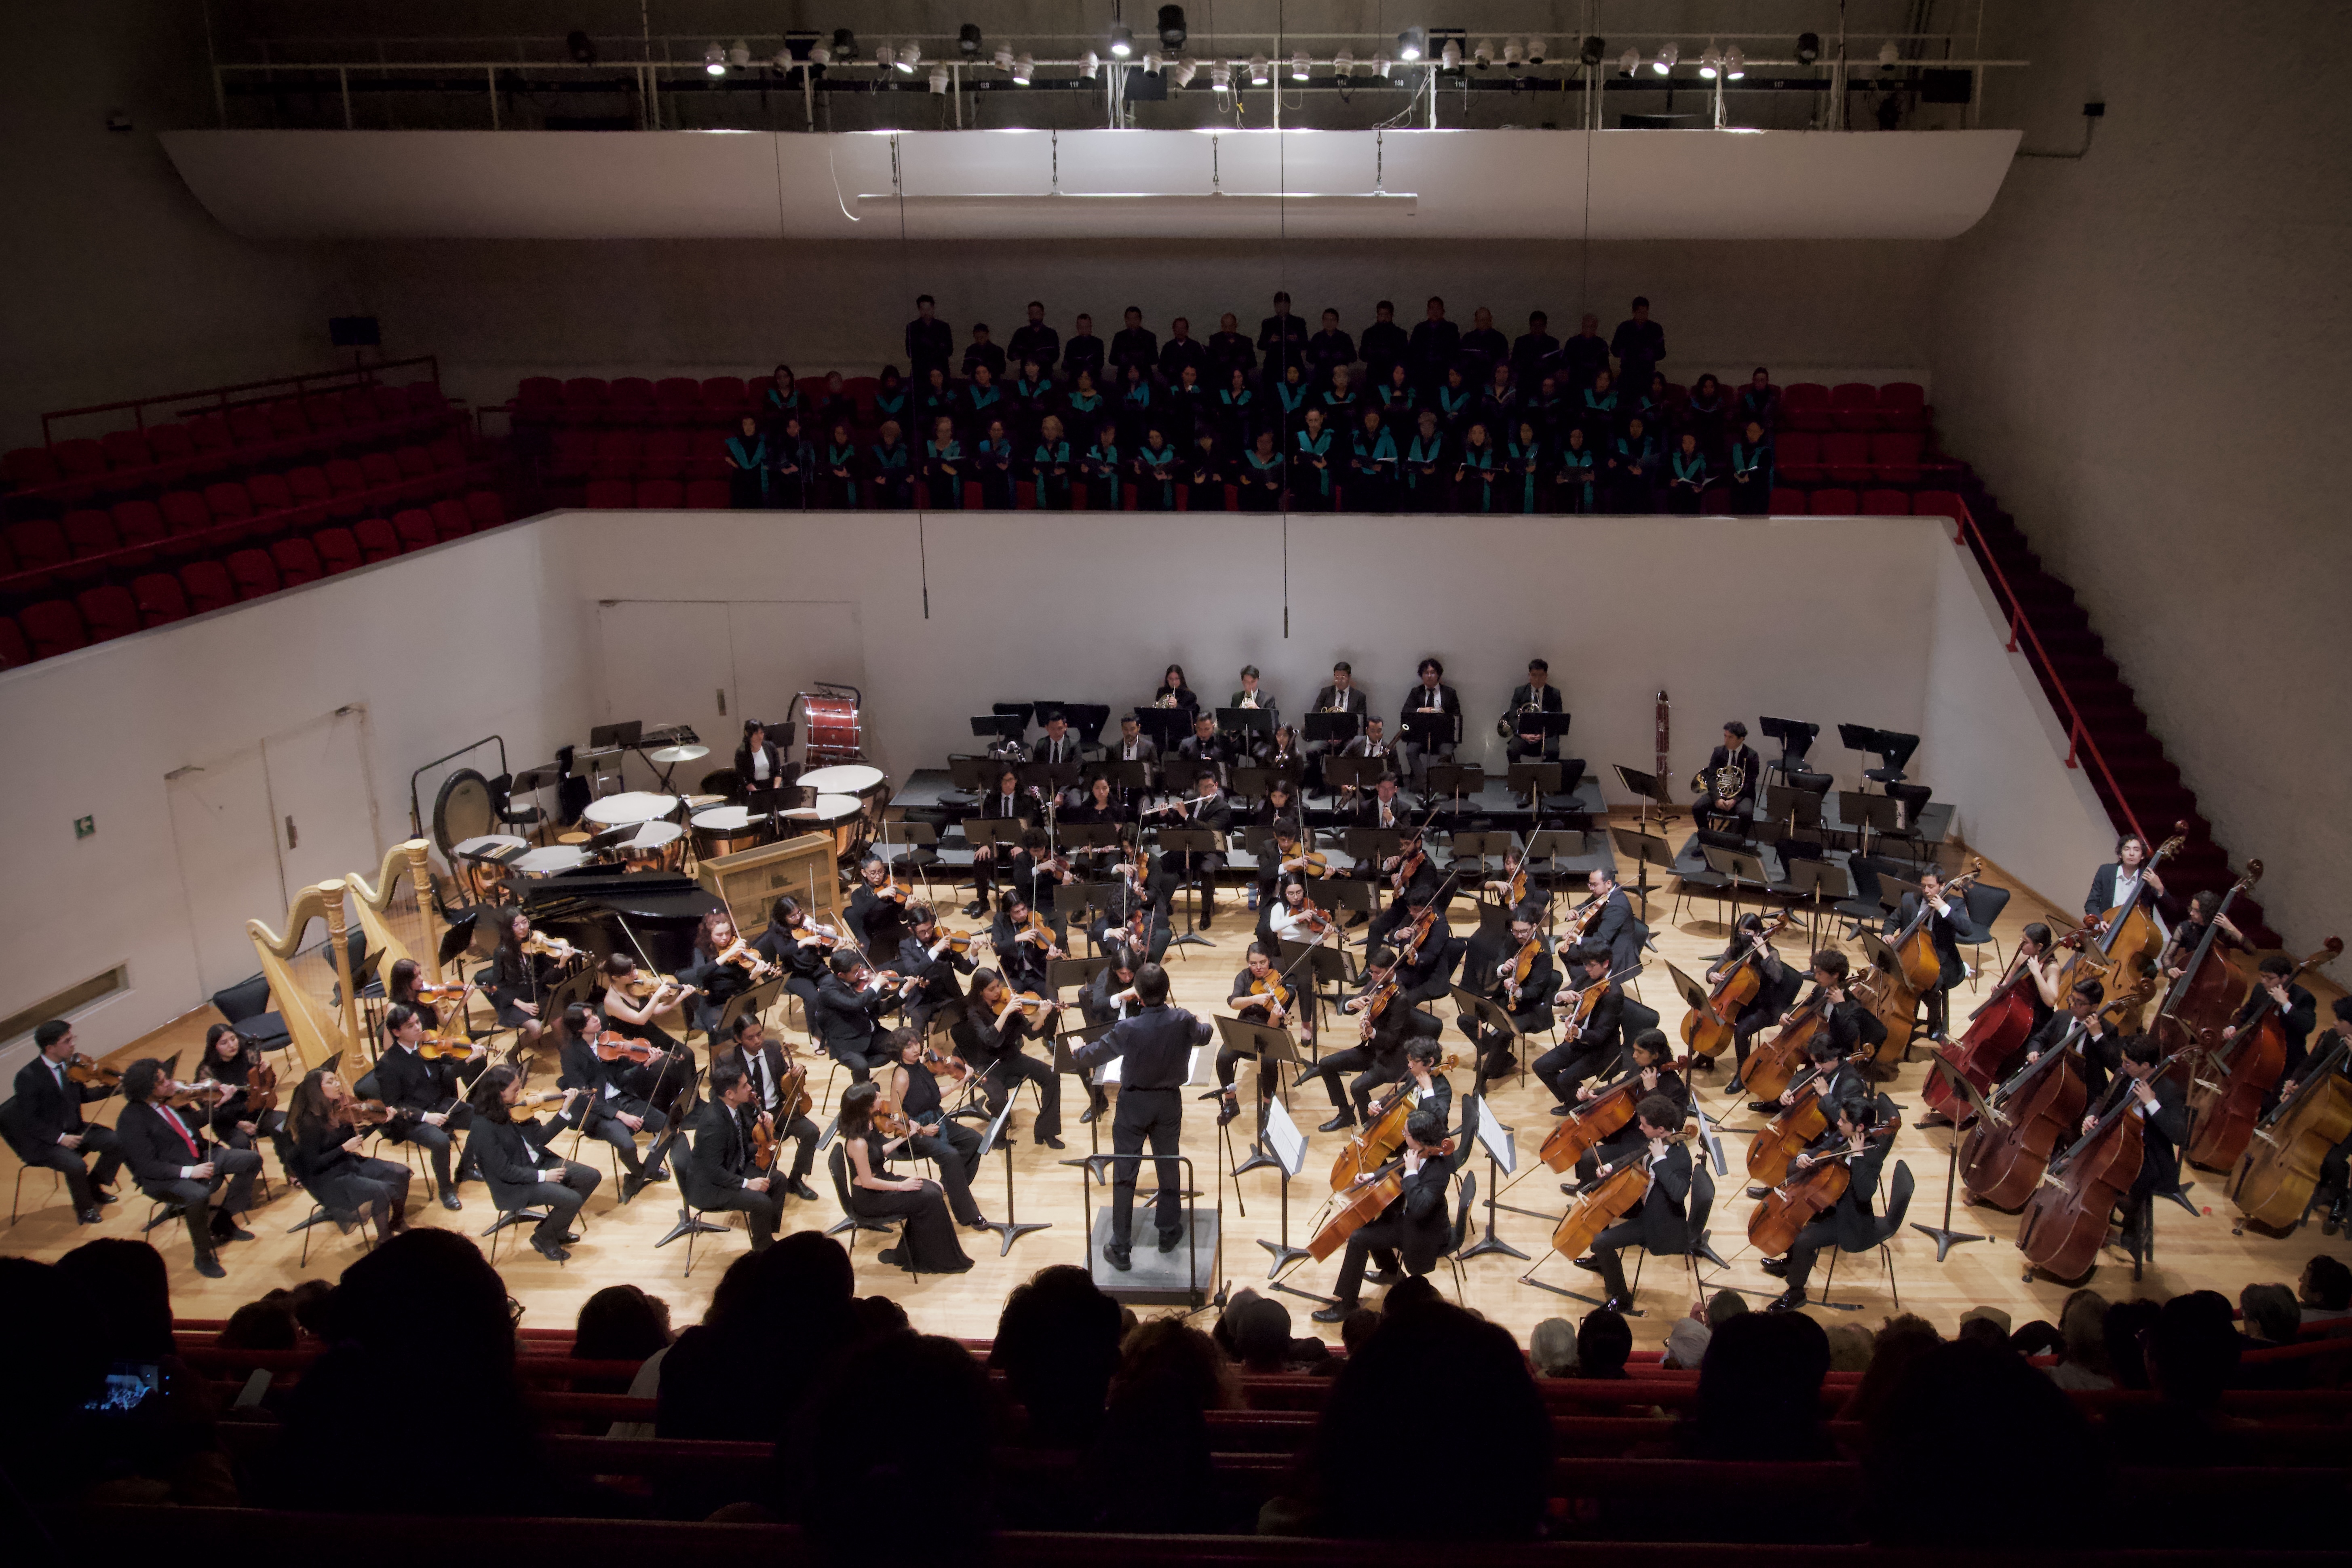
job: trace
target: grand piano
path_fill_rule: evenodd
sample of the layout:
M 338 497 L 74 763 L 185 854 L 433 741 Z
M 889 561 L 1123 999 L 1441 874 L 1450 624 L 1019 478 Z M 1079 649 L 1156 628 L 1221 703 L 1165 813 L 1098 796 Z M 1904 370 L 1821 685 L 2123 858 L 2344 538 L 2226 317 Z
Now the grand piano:
M 614 871 L 596 867 L 520 884 L 521 906 L 535 926 L 603 958 L 616 951 L 651 963 L 658 973 L 675 973 L 694 963 L 693 938 L 704 915 L 724 907 L 720 900 L 687 875 L 666 871 Z

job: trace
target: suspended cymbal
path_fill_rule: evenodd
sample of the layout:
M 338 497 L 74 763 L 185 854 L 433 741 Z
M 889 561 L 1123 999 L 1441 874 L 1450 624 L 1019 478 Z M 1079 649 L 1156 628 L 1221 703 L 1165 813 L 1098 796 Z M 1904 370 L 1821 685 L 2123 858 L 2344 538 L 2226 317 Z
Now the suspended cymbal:
M 709 755 L 709 747 L 698 744 L 684 744 L 664 747 L 647 753 L 648 760 L 656 764 L 669 765 L 699 760 Z

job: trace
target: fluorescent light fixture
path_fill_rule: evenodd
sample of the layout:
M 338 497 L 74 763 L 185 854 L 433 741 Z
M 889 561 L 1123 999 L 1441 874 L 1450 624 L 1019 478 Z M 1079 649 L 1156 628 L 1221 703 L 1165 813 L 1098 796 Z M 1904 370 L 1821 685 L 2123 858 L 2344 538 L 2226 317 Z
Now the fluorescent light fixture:
M 1653 61 L 1653 68 L 1655 73 L 1662 76 L 1669 75 L 1679 58 L 1678 45 L 1670 41 L 1659 52 Z
M 1133 41 L 1131 30 L 1124 23 L 1114 26 L 1111 32 L 1108 44 L 1109 52 L 1114 58 L 1123 60 L 1129 58 L 1133 52 Z
M 1409 26 L 1400 31 L 1397 37 L 1397 58 L 1406 63 L 1414 63 L 1423 59 L 1426 52 L 1427 37 L 1425 28 L 1419 26 Z
M 714 76 L 723 76 L 727 68 L 725 49 L 714 40 L 707 47 L 704 57 L 706 72 Z

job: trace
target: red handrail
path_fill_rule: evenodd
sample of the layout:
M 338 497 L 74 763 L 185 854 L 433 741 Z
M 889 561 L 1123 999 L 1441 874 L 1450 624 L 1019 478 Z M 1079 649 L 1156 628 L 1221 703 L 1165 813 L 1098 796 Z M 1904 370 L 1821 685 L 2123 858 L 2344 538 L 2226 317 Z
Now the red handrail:
M 383 362 L 184 392 L 160 395 L 46 413 L 41 416 L 45 448 L 56 445 L 50 428 L 51 421 L 130 410 L 133 412 L 135 427 L 143 431 L 146 408 L 197 399 L 211 400 L 219 413 L 251 404 L 274 400 L 268 396 L 235 399 L 234 395 L 291 387 L 298 397 L 307 395 L 314 384 L 331 384 L 332 389 L 374 384 L 382 372 L 423 365 L 430 368 L 432 384 L 439 387 L 437 355 L 423 355 L 397 361 Z
M 2084 721 L 2064 680 L 2028 620 L 2018 595 L 2009 583 L 1965 500 L 1955 497 L 1958 517 L 1954 543 L 1965 549 L 1973 535 L 1979 561 L 2009 605 L 2010 626 L 2009 651 L 2017 651 L 2020 630 L 2028 640 L 2046 684 L 2055 695 L 2068 726 L 2070 749 L 2064 763 L 2068 769 L 2077 768 L 2076 752 L 2086 752 L 2106 783 L 2116 810 L 2123 815 L 2126 830 L 2145 845 L 2153 843 L 2144 833 L 2124 793 Z

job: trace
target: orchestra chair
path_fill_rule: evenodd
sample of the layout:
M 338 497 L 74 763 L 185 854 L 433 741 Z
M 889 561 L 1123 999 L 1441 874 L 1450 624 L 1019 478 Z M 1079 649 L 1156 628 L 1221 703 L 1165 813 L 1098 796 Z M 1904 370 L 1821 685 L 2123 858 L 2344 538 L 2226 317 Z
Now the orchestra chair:
M 546 1210 L 530 1207 L 526 1199 L 511 1209 L 499 1204 L 498 1216 L 490 1226 L 478 1234 L 490 1240 L 488 1254 L 490 1263 L 495 1266 L 498 1257 L 499 1235 L 511 1226 L 525 1224 L 537 1225 L 547 1217 Z M 494 1205 L 498 1201 L 493 1194 Z
M 764 1021 L 777 996 L 782 994 L 785 976 L 781 975 L 751 987 L 730 999 L 722 1010 L 716 1033 L 705 1033 L 706 1047 L 715 1051 L 721 1041 L 731 1038 L 733 1027 L 739 1018 L 748 1013 Z
M 1971 989 L 1979 988 L 1982 975 L 1981 949 L 1989 943 L 1994 950 L 1996 970 L 2005 970 L 2007 962 L 1992 927 L 2012 898 L 2012 889 L 1979 881 L 1970 884 L 1963 889 L 1964 908 L 1977 936 L 1969 944 L 1978 962 L 1972 966 Z
M 1692 1240 L 1682 1255 L 1693 1300 L 1705 1299 L 1705 1287 L 1697 1266 L 1715 1195 L 1714 1178 L 1702 1152 L 1695 1155 L 1686 1223 L 1687 1232 Z M 1634 1271 L 1628 1284 L 1627 1316 L 1644 1315 L 1633 1304 L 1638 1299 L 1641 1278 L 1649 1252 L 1639 1242 L 1629 1244 L 1629 1249 L 1638 1251 Z
M 1882 1263 L 1895 1312 L 1902 1311 L 1889 1241 L 1902 1229 L 1916 1186 L 1916 1178 L 1906 1162 L 1897 1162 L 1887 1189 L 1884 1214 L 1874 1223 L 1874 1240 L 1853 1251 L 1867 1251 L 1874 1245 Z M 1841 1248 L 1832 1250 L 1829 1271 L 1825 1276 L 1820 1305 L 1840 1311 L 1858 1311 L 1864 1309 L 1861 1301 L 1840 1302 L 1830 1300 L 1840 1252 L 1848 1249 Z
M 20 1163 L 16 1177 L 12 1201 L 10 1223 L 11 1227 L 17 1222 L 23 1181 L 34 1166 L 24 1158 L 12 1132 L 6 1140 L 12 1152 L 16 1154 Z M 0 1104 L 0 1125 L 4 1125 L 12 1120 L 16 1102 L 13 1097 L 5 1104 Z M 62 1184 L 62 1173 L 53 1167 L 41 1167 L 49 1169 L 52 1178 L 52 1200 Z
M 1477 1180 L 1475 1171 L 1465 1169 L 1459 1179 L 1459 1194 L 1446 1247 L 1441 1258 L 1451 1268 L 1455 1287 L 1457 1306 L 1466 1307 L 1465 1284 L 1462 1256 L 1464 1249 L 1475 1237 L 1471 1216 L 1477 1192 Z
M 364 1214 L 353 1215 L 331 1210 L 324 1204 L 313 1199 L 308 1215 L 288 1230 L 289 1235 L 299 1233 L 304 1237 L 298 1267 L 306 1267 L 311 1229 L 320 1223 L 331 1222 L 339 1226 L 357 1225 L 362 1233 L 362 1251 L 371 1249 L 378 1238 L 369 1236 L 370 1222 Z
M 186 1211 L 186 1205 L 175 1199 L 155 1197 L 142 1188 L 142 1194 L 149 1199 L 150 1206 L 148 1215 L 139 1231 L 142 1237 L 158 1226 L 182 1218 Z
M 382 1135 L 382 1128 L 370 1129 L 378 1135 L 379 1146 L 388 1142 L 400 1149 L 405 1161 L 421 1180 L 425 1197 L 430 1203 L 436 1196 L 436 1188 L 431 1171 L 431 1162 L 421 1145 L 412 1139 L 392 1140 Z M 352 1094 L 362 1100 L 381 1100 L 376 1072 L 372 1068 L 352 1085 Z
M 831 1138 L 830 1128 L 827 1135 L 833 1145 L 826 1153 L 827 1167 L 837 1199 L 844 1212 L 844 1218 L 824 1232 L 829 1237 L 848 1233 L 847 1247 L 853 1252 L 857 1235 L 863 1232 L 894 1234 L 900 1228 L 898 1223 L 866 1218 L 856 1214 L 851 1205 L 845 1145 L 837 1139 Z

